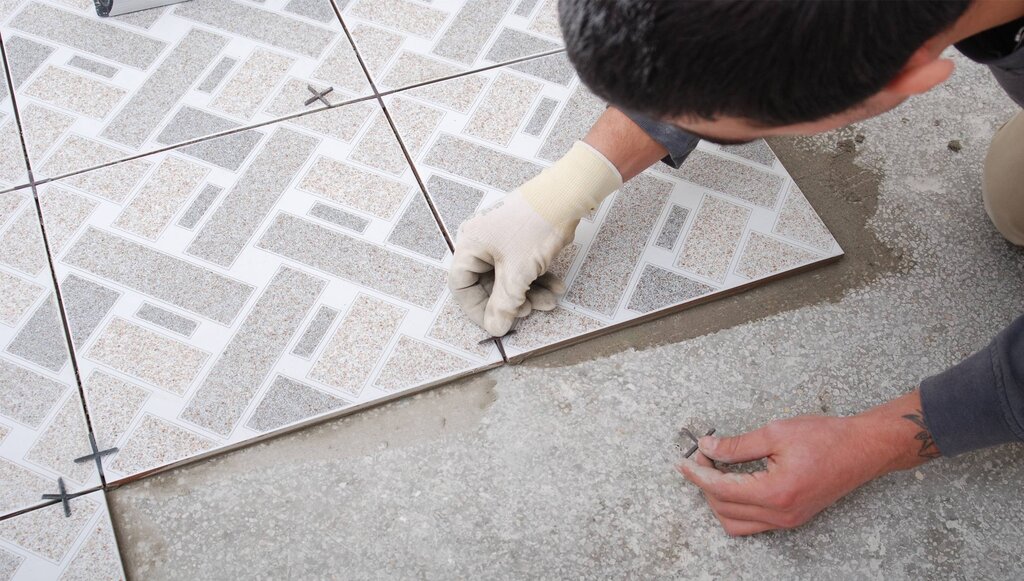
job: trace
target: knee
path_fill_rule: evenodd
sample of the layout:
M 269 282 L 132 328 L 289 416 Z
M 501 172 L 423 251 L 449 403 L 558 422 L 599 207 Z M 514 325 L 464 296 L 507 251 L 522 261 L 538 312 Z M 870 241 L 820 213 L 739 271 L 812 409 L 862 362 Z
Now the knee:
M 985 160 L 982 184 L 983 199 L 985 210 L 998 231 L 1010 242 L 1019 246 L 1024 246 L 1024 116 L 1018 114 L 995 135 Z

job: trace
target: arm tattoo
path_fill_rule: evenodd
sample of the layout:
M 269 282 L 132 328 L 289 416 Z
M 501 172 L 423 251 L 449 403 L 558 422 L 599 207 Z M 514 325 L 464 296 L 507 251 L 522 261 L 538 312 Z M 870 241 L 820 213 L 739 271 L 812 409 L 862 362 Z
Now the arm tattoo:
M 922 430 L 913 437 L 920 442 L 921 446 L 918 452 L 918 456 L 923 458 L 932 459 L 940 457 L 941 453 L 936 444 L 923 418 L 923 412 L 917 409 L 917 413 L 904 415 L 901 417 L 919 426 Z

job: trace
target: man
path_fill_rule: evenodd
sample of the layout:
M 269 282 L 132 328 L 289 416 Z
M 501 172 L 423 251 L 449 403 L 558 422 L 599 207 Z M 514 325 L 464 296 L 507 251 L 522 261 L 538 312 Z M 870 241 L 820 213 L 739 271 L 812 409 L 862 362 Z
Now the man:
M 553 308 L 563 283 L 545 272 L 560 250 L 572 239 L 577 221 L 623 183 L 660 159 L 678 167 L 700 138 L 723 144 L 742 143 L 766 136 L 811 134 L 831 130 L 890 110 L 908 98 L 936 87 L 951 75 L 954 64 L 940 56 L 952 44 L 971 59 L 989 65 L 996 78 L 1018 104 L 1024 105 L 1024 0 L 856 0 L 765 2 L 758 0 L 561 0 L 560 17 L 570 58 L 587 87 L 611 104 L 582 142 L 577 142 L 563 159 L 460 227 L 449 281 L 456 299 L 473 319 L 496 337 L 505 334 L 516 317 Z M 983 350 L 896 400 L 847 418 L 809 416 L 776 422 L 747 434 L 729 438 L 702 437 L 696 459 L 684 461 L 678 470 L 701 489 L 728 534 L 743 535 L 798 526 L 855 488 L 890 471 L 914 467 L 934 458 L 1024 439 L 1024 320 L 1021 316 Z M 996 228 L 1013 244 L 1024 245 L 1024 115 L 1018 113 L 997 132 L 986 158 L 982 183 L 985 207 Z M 736 463 L 767 458 L 767 470 L 751 474 L 722 472 L 711 462 Z

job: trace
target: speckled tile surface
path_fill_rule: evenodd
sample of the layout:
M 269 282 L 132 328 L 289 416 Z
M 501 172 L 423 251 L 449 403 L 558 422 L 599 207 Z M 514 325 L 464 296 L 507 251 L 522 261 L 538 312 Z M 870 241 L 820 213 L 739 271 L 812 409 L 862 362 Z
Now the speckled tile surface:
M 70 499 L 71 516 L 66 518 L 60 504 L 49 505 L 0 522 L 0 574 L 4 580 L 17 581 L 67 580 L 116 581 L 125 579 L 106 502 L 102 490 Z
M 0 194 L 0 240 L 15 231 L 18 235 L 2 248 L 6 256 L 20 258 L 0 262 L 0 305 L 4 316 L 0 321 L 0 516 L 43 503 L 40 495 L 56 491 L 58 477 L 63 477 L 70 492 L 86 490 L 99 484 L 99 474 L 93 464 L 75 464 L 73 459 L 91 452 L 85 418 L 61 321 L 58 314 L 50 271 L 45 266 L 46 256 L 37 212 L 29 188 Z
M 519 0 L 435 0 L 428 3 L 415 0 L 353 0 L 341 11 L 343 17 L 379 91 L 389 91 L 559 49 L 562 45 L 556 12 L 557 0 L 526 2 Z M 452 100 L 474 97 L 480 89 L 473 82 L 457 82 L 449 87 L 458 89 L 432 95 L 430 100 L 457 108 Z M 561 58 L 533 64 L 530 75 L 536 78 L 562 79 L 566 77 L 567 63 Z M 497 134 L 502 128 L 487 128 Z
M 378 104 L 359 103 L 261 127 L 251 155 L 235 170 L 173 148 L 134 160 L 147 170 L 119 196 L 110 196 L 107 182 L 90 179 L 92 171 L 41 187 L 44 219 L 63 244 L 52 253 L 99 446 L 121 448 L 104 462 L 108 483 L 351 406 L 502 361 L 493 343 L 478 347 L 479 331 L 450 306 L 445 281 L 451 253 L 390 127 L 373 124 L 382 115 Z M 446 188 L 445 214 L 459 221 L 476 207 L 480 195 L 456 185 Z M 355 154 L 372 137 L 372 151 L 397 163 L 378 168 Z M 12 318 L 25 307 L 14 301 L 2 312 Z M 340 110 L 351 130 L 335 131 Z M 418 375 L 402 371 L 411 363 L 424 368 Z M 435 368 L 416 364 L 425 356 Z M 410 100 L 415 112 L 426 108 Z M 18 259 L 30 270 L 34 262 Z
M 535 313 L 518 324 L 516 333 L 503 341 L 509 358 L 698 300 L 775 274 L 838 256 L 842 251 L 766 144 L 759 142 L 739 147 L 724 147 L 702 142 L 683 166 L 676 170 L 660 164 L 630 181 L 578 226 L 575 241 L 550 269 L 566 277 L 567 291 L 552 313 Z M 582 138 L 605 108 L 573 76 L 536 75 L 536 69 L 551 66 L 544 57 L 443 81 L 383 98 L 386 106 L 421 113 L 420 119 L 396 114 L 394 122 L 402 139 L 409 137 L 417 146 L 409 151 L 448 233 L 453 237 L 466 214 L 447 215 L 441 210 L 452 184 L 484 193 L 474 207 L 486 207 L 561 157 L 576 140 Z M 536 17 L 532 31 L 551 30 L 553 21 L 544 6 L 518 7 Z M 458 96 L 466 101 L 455 107 L 445 96 Z
M 299 10 L 287 0 L 268 0 L 258 3 L 241 0 L 198 0 L 144 13 L 148 26 L 140 26 L 131 18 L 98 18 L 91 3 L 54 0 L 14 0 L 0 10 L 0 27 L 15 78 L 14 92 L 21 110 L 27 148 L 37 179 L 59 175 L 216 133 L 324 107 L 319 101 L 306 106 L 307 84 L 319 89 L 335 87 L 325 98 L 333 104 L 373 93 L 329 0 L 306 0 Z M 5 93 L 0 105 L 0 185 L 25 183 L 24 162 L 14 136 L 9 96 Z M 242 133 L 220 149 L 221 156 L 195 148 L 190 155 L 229 166 L 240 164 L 252 149 L 254 135 Z M 74 155 L 62 150 L 75 148 L 82 138 L 96 145 Z

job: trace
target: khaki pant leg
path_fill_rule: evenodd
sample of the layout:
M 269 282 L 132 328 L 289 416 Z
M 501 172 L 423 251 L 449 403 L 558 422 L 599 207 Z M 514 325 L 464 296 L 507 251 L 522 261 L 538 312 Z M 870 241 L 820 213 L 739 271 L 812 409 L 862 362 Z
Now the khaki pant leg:
M 984 207 L 998 231 L 1013 244 L 1024 246 L 1024 110 L 1010 119 L 994 136 L 985 160 L 982 185 Z

